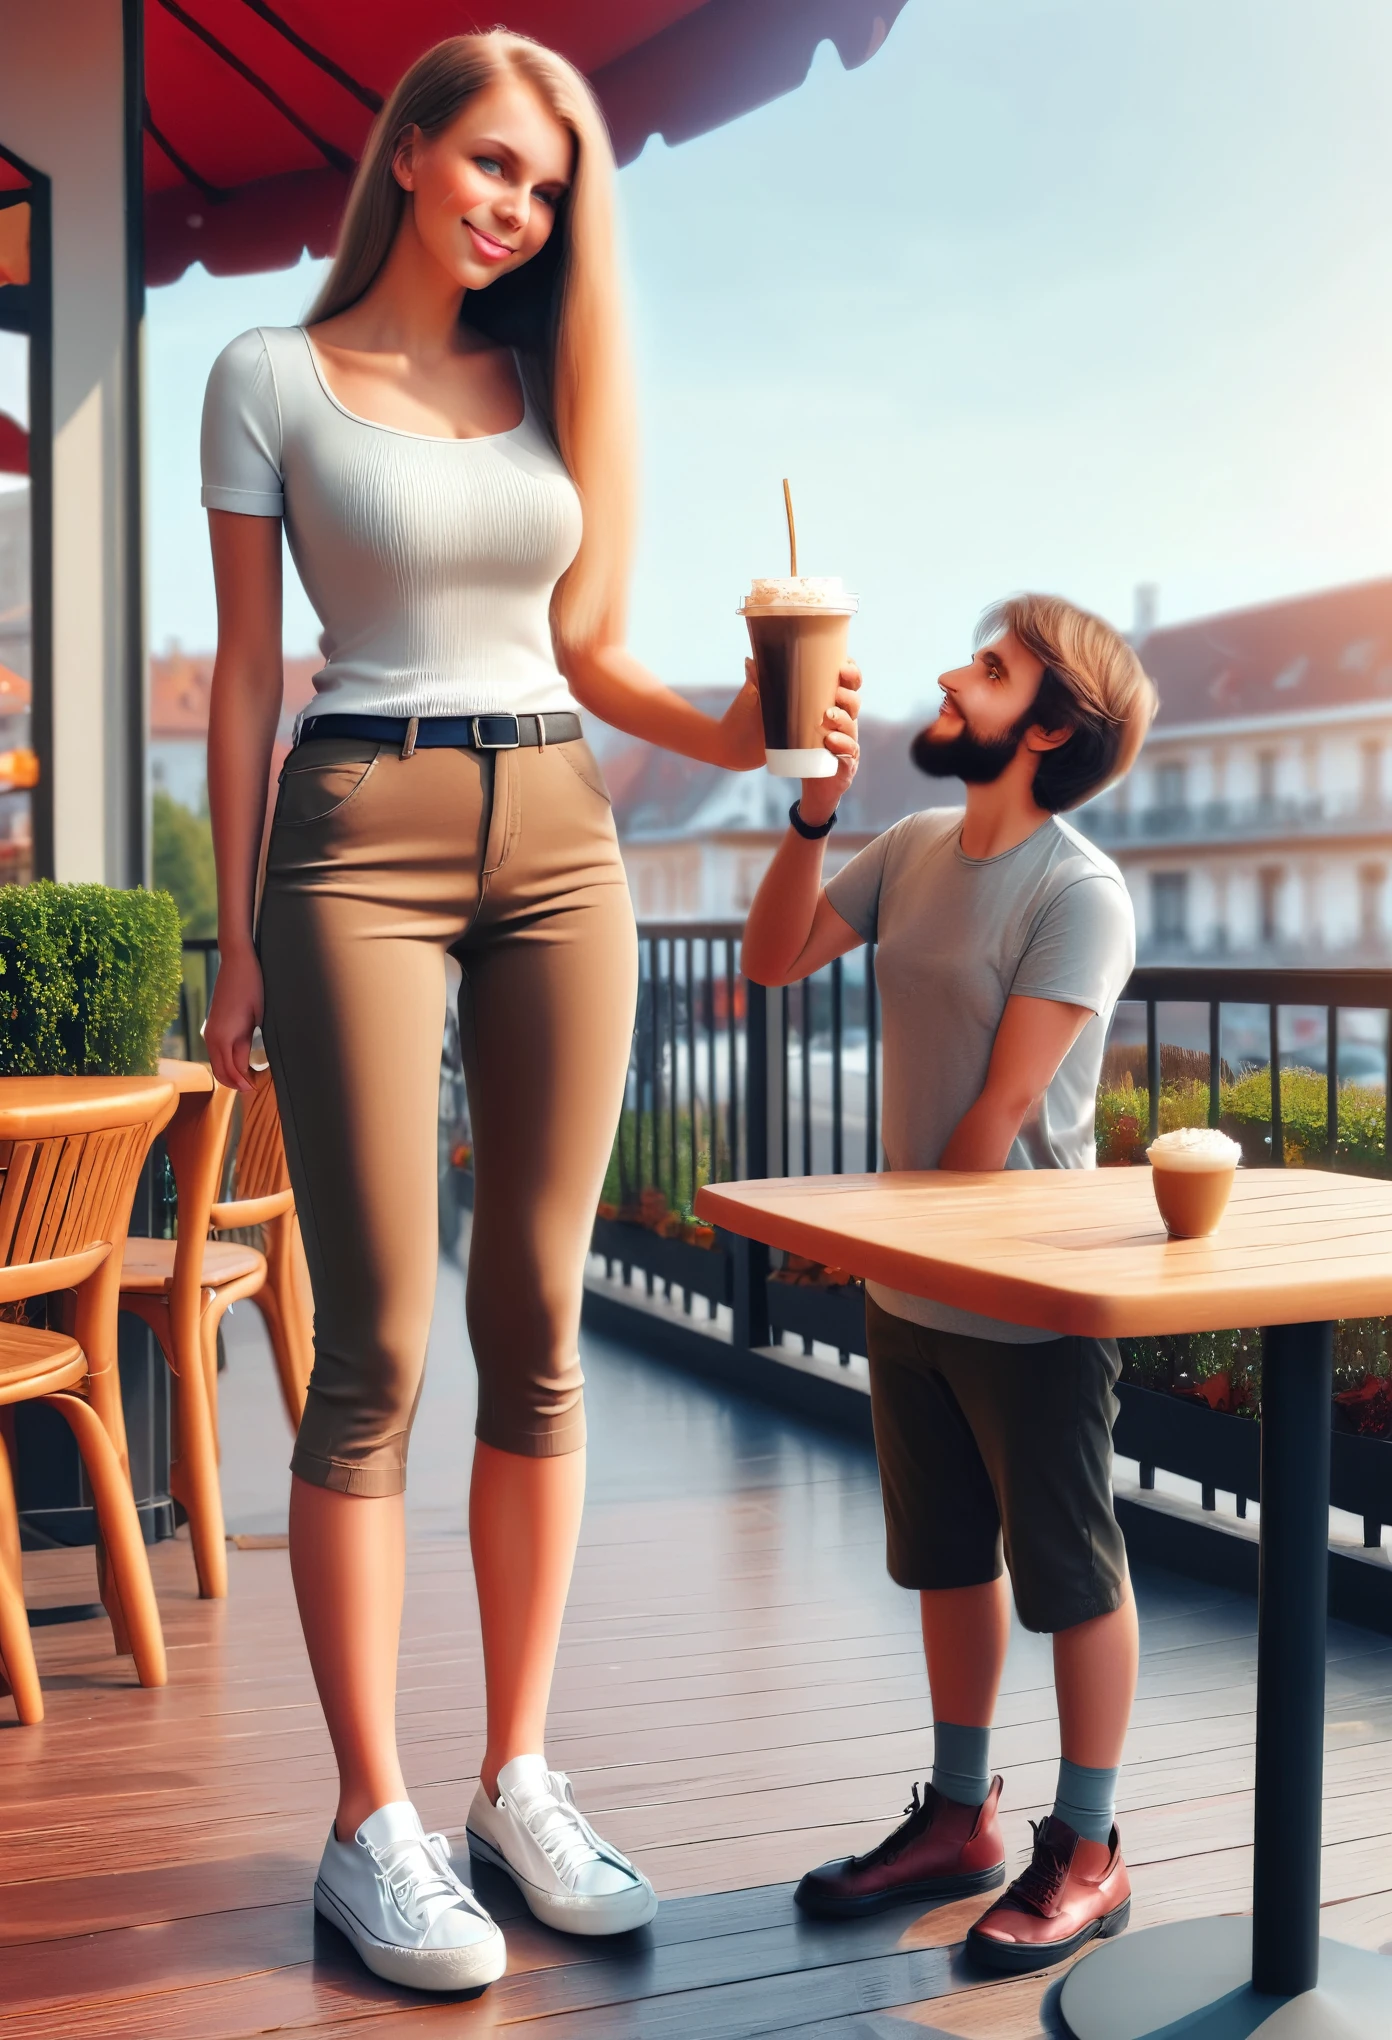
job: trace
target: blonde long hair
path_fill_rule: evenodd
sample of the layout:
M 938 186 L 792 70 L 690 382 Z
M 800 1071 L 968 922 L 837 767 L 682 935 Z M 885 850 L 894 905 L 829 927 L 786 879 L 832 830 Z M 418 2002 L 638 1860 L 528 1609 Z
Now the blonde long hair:
M 614 212 L 614 160 L 604 120 L 584 78 L 565 59 L 525 36 L 498 30 L 446 39 L 424 53 L 403 76 L 373 125 L 348 198 L 338 246 L 328 275 L 306 318 L 306 325 L 330 319 L 365 296 L 383 267 L 403 217 L 406 195 L 392 172 L 397 149 L 413 126 L 429 139 L 449 125 L 473 97 L 502 76 L 528 82 L 575 142 L 574 172 L 551 237 L 536 258 L 466 300 L 470 325 L 522 354 L 531 394 L 543 404 L 561 456 L 581 496 L 584 518 L 582 546 L 552 600 L 552 625 L 559 649 L 579 648 L 605 637 L 622 637 L 636 510 L 636 454 L 627 340 L 623 315 Z

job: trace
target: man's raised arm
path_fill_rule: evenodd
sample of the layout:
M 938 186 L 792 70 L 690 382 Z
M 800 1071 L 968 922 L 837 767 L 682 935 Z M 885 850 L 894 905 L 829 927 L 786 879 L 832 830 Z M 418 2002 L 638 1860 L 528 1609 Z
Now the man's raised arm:
M 746 922 L 741 953 L 741 970 L 755 982 L 771 987 L 796 982 L 861 944 L 862 939 L 832 906 L 821 887 L 823 841 L 807 841 L 790 827 L 759 887 Z

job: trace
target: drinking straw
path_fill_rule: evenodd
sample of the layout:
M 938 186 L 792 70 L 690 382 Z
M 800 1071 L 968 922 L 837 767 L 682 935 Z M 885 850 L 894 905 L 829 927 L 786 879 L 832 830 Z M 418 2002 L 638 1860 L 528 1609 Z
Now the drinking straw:
M 790 574 L 794 579 L 798 575 L 796 534 L 792 501 L 789 481 L 785 477 L 782 482 L 789 539 L 790 559 Z

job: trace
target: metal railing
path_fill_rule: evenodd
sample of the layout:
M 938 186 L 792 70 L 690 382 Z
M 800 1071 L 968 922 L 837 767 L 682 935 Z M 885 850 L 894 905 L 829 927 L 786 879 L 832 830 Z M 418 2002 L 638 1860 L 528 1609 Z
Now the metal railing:
M 1146 1079 L 1150 1138 L 1158 1131 L 1162 1092 L 1160 1007 L 1196 1006 L 1207 1011 L 1208 1122 L 1217 1127 L 1223 1114 L 1224 1008 L 1254 1009 L 1265 1016 L 1265 1067 L 1273 1072 L 1307 1067 L 1324 1076 L 1325 1139 L 1323 1159 L 1332 1167 L 1339 1162 L 1341 1015 L 1377 1016 L 1381 1035 L 1381 1071 L 1364 1071 L 1382 1086 L 1384 1100 L 1392 1096 L 1392 971 L 1381 969 L 1256 968 L 1197 966 L 1155 966 L 1136 969 L 1123 992 L 1121 1004 L 1143 1004 L 1145 1015 Z M 1287 1160 L 1283 1123 L 1282 1082 L 1270 1082 L 1270 1162 L 1281 1167 Z M 1324 1033 L 1282 1046 L 1282 1013 L 1317 1016 Z M 1382 1160 L 1389 1160 L 1388 1119 L 1384 1105 Z M 1262 1067 L 1264 1059 L 1250 1052 L 1239 1059 L 1250 1068 Z
M 770 992 L 739 975 L 741 928 L 737 923 L 653 923 L 641 925 L 639 997 L 624 1104 L 593 1247 L 608 1263 L 680 1294 L 687 1314 L 695 1296 L 728 1308 L 731 1345 L 750 1353 L 792 1337 L 836 1350 L 843 1363 L 865 1350 L 861 1291 L 815 1278 L 792 1285 L 760 1244 L 692 1225 L 692 1204 L 702 1182 L 766 1176 L 874 1171 L 881 1137 L 881 1028 L 872 949 L 839 959 L 799 985 Z M 1392 1166 L 1386 1105 L 1392 1094 L 1392 970 L 1157 966 L 1136 969 L 1123 992 L 1108 1051 L 1112 1071 L 1130 1061 L 1144 1090 L 1148 1139 L 1188 1085 L 1187 1108 L 1243 1134 L 1248 1162 L 1288 1165 L 1292 1132 L 1297 1160 L 1380 1171 Z M 1219 1490 L 1255 1494 L 1255 1427 L 1124 1382 L 1119 1446 L 1142 1461 L 1142 1484 L 1153 1484 L 1155 1466 L 1201 1481 L 1205 1508 Z M 1377 1436 L 1335 1436 L 1334 1504 L 1362 1515 L 1370 1545 L 1392 1518 L 1392 1459 Z M 441 1121 L 442 1241 L 471 1187 L 457 1029 L 446 1027 L 442 1060 Z M 217 971 L 214 941 L 185 943 L 185 979 L 177 1031 L 186 1053 L 201 1053 L 198 1032 Z M 1270 1074 L 1265 1138 L 1253 1143 L 1250 1126 L 1233 1128 L 1234 1099 L 1246 1079 Z M 1357 1153 L 1341 1129 L 1341 1105 L 1354 1098 L 1364 1145 Z M 1288 1127 L 1286 1091 L 1300 1085 L 1300 1126 Z
M 633 1048 L 615 1149 L 618 1205 L 627 1211 L 638 1203 L 644 1191 L 659 1191 L 671 1209 L 689 1211 L 700 1184 L 762 1173 L 758 1128 L 751 1134 L 746 1114 L 752 994 L 759 994 L 738 972 L 741 929 L 735 924 L 653 924 L 639 930 L 639 985 Z
M 879 1010 L 871 951 L 835 961 L 804 983 L 772 994 L 739 974 L 740 924 L 653 923 L 639 929 L 640 983 L 634 1042 L 614 1163 L 619 1205 L 631 1210 L 645 1191 L 658 1191 L 674 1211 L 689 1211 L 701 1183 L 741 1177 L 876 1168 L 879 1148 Z
M 594 1247 L 609 1265 L 681 1294 L 685 1313 L 703 1295 L 712 1313 L 728 1305 L 730 1345 L 749 1359 L 790 1336 L 835 1350 L 843 1363 L 865 1350 L 861 1290 L 815 1279 L 793 1284 L 760 1244 L 691 1226 L 691 1205 L 703 1181 L 876 1169 L 881 1137 L 881 1026 L 871 949 L 840 959 L 802 984 L 770 992 L 739 975 L 740 924 L 653 923 L 640 926 L 640 988 L 628 1078 L 605 1203 L 596 1219 Z M 1186 1083 L 1212 1123 L 1230 1125 L 1235 1091 L 1251 1075 L 1271 1071 L 1266 1139 L 1247 1148 L 1248 1162 L 1288 1164 L 1285 1078 L 1302 1085 L 1300 1160 L 1380 1170 L 1392 1166 L 1386 1106 L 1392 1095 L 1392 970 L 1161 966 L 1136 969 L 1124 990 L 1107 1057 L 1134 1060 L 1146 1094 L 1149 1138 Z M 1203 1507 L 1213 1509 L 1218 1490 L 1235 1494 L 1239 1514 L 1257 1490 L 1256 1425 L 1122 1380 L 1118 1448 L 1140 1461 L 1142 1486 L 1154 1486 L 1156 1466 L 1201 1483 Z M 1331 1501 L 1363 1518 L 1365 1544 L 1377 1545 L 1392 1514 L 1392 1455 L 1379 1435 L 1334 1436 Z M 457 1030 L 446 1027 L 441 1082 L 441 1216 L 443 1245 L 471 1188 Z M 198 1032 L 217 971 L 216 944 L 188 941 L 178 1029 L 187 1053 L 201 1053 Z M 1355 1156 L 1341 1133 L 1340 1107 L 1355 1090 L 1366 1139 Z M 1345 1612 L 1392 1627 L 1392 1610 L 1368 1616 L 1358 1587 Z M 1311 1141 L 1311 1089 L 1323 1116 Z
M 220 959 L 216 937 L 185 937 L 183 941 L 183 971 L 178 1010 L 171 1031 L 180 1054 L 190 1060 L 207 1061 L 200 1033 L 216 980 Z
M 1392 970 L 1245 969 L 1180 966 L 1138 968 L 1123 990 L 1107 1056 L 1114 1066 L 1134 1044 L 1146 1095 L 1147 1139 L 1177 1103 L 1240 1132 L 1249 1163 L 1288 1165 L 1288 1132 L 1300 1132 L 1299 1160 L 1379 1171 L 1391 1164 L 1386 1105 L 1392 1094 Z M 729 981 L 739 962 L 737 925 L 642 927 L 644 988 L 635 1035 L 628 1108 L 641 1126 L 673 1114 L 680 1093 L 697 1124 L 702 1106 L 683 1091 L 715 1015 L 702 1001 L 699 960 L 693 998 L 689 943 L 718 958 L 729 1001 L 719 1011 L 728 1039 L 723 1066 L 736 1077 L 728 1101 L 710 1079 L 708 1110 L 728 1109 L 731 1136 L 712 1150 L 712 1180 L 732 1169 L 748 1176 L 855 1171 L 877 1167 L 880 1132 L 880 1026 L 872 954 L 844 958 L 800 985 L 773 992 Z M 1200 1482 L 1204 1509 L 1214 1510 L 1218 1490 L 1234 1493 L 1239 1515 L 1256 1490 L 1256 1425 L 1122 1381 L 1118 1446 L 1141 1462 L 1141 1486 L 1154 1487 L 1156 1468 Z M 719 1246 L 730 1270 L 725 1288 L 697 1277 L 697 1294 L 723 1295 L 731 1304 L 733 1346 L 755 1352 L 789 1336 L 837 1350 L 843 1363 L 866 1347 L 859 1289 L 784 1286 L 767 1248 L 728 1237 Z M 1331 1472 L 1333 1505 L 1363 1518 L 1364 1543 L 1376 1547 L 1392 1514 L 1392 1456 L 1379 1436 L 1335 1435 Z M 690 1264 L 673 1263 L 669 1243 L 630 1224 L 618 1252 L 611 1228 L 597 1227 L 597 1249 L 675 1290 L 690 1310 Z M 630 1147 L 624 1188 L 631 1217 L 647 1188 L 675 1202 L 692 1180 L 642 1168 L 645 1157 L 661 1153 L 650 1132 Z M 1376 1138 L 1368 1151 L 1352 1156 L 1340 1130 L 1340 1106 L 1352 1092 Z M 1246 1080 L 1255 1077 L 1258 1101 L 1267 1072 L 1266 1135 L 1233 1121 Z M 1301 1125 L 1288 1129 L 1283 1091 L 1300 1088 Z M 1317 1098 L 1320 1139 L 1310 1140 L 1310 1093 Z
M 872 947 L 837 960 L 798 985 L 771 992 L 738 977 L 739 924 L 661 924 L 640 927 L 641 987 L 623 1125 L 616 1149 L 622 1204 L 631 1208 L 645 1190 L 660 1190 L 674 1209 L 688 1209 L 699 1180 L 875 1170 L 880 1148 L 880 1018 Z M 1220 968 L 1206 965 L 1138 967 L 1121 993 L 1114 1042 L 1140 1006 L 1144 1014 L 1144 1066 L 1149 1138 L 1160 1129 L 1165 1009 L 1188 1008 L 1176 1033 L 1193 1035 L 1197 1010 L 1206 1031 L 1205 1043 L 1190 1046 L 1206 1068 L 1209 1124 L 1221 1123 L 1226 1073 L 1302 1069 L 1324 1078 L 1325 1157 L 1338 1162 L 1340 1084 L 1359 1080 L 1392 1095 L 1392 969 Z M 1282 1083 L 1270 1086 L 1270 1160 L 1284 1165 Z M 1362 1024 L 1351 1035 L 1341 1016 L 1357 1014 Z M 1392 1159 L 1385 1115 L 1381 1154 Z
M 738 977 L 739 924 L 653 923 L 640 928 L 641 989 L 624 1115 L 611 1174 L 619 1217 L 634 1222 L 625 1237 L 624 1265 L 646 1266 L 651 1279 L 673 1281 L 670 1255 L 645 1263 L 637 1223 L 656 1230 L 687 1215 L 699 1183 L 730 1178 L 870 1171 L 878 1166 L 881 1131 L 880 1013 L 870 949 L 838 960 L 800 984 L 771 992 Z M 1164 1075 L 1176 1060 L 1208 1089 L 1198 1102 L 1209 1123 L 1231 1125 L 1238 1079 L 1276 1069 L 1279 1081 L 1267 1084 L 1262 1128 L 1242 1128 L 1249 1162 L 1285 1165 L 1297 1133 L 1298 1159 L 1364 1169 L 1392 1166 L 1385 1108 L 1374 1141 L 1354 1155 L 1340 1133 L 1340 1105 L 1351 1075 L 1364 1097 L 1392 1095 L 1392 971 L 1162 967 L 1136 969 L 1120 1000 L 1108 1060 L 1136 1044 L 1140 1123 L 1150 1140 L 1173 1105 L 1177 1086 Z M 767 1337 L 767 1319 L 757 1300 L 770 1257 L 750 1242 L 726 1241 L 750 1344 Z M 1288 1095 L 1301 1086 L 1300 1124 L 1288 1127 Z M 1322 1138 L 1311 1138 L 1311 1093 L 1318 1095 Z M 827 1341 L 846 1351 L 844 1316 Z
M 834 962 L 799 984 L 770 992 L 740 975 L 740 923 L 644 923 L 639 930 L 639 994 L 630 1065 L 611 1172 L 612 1202 L 634 1214 L 647 1193 L 657 1192 L 672 1213 L 689 1214 L 701 1183 L 763 1176 L 872 1171 L 878 1166 L 881 1134 L 880 1012 L 872 945 Z M 1352 1080 L 1392 1098 L 1392 969 L 1248 968 L 1204 965 L 1144 966 L 1133 972 L 1119 1003 L 1113 1042 L 1142 1009 L 1147 1135 L 1160 1129 L 1167 1013 L 1182 1009 L 1182 1024 L 1167 1032 L 1191 1036 L 1184 1050 L 1206 1073 L 1208 1122 L 1219 1125 L 1232 1072 L 1301 1069 L 1323 1079 L 1324 1161 L 1340 1164 L 1339 1107 L 1342 1087 Z M 199 1031 L 216 976 L 218 947 L 211 937 L 184 942 L 185 969 L 176 1034 L 185 1054 L 200 1055 Z M 1287 1162 L 1282 1082 L 1270 1085 L 1269 1161 Z M 1392 1167 L 1392 1124 L 1384 1110 L 1378 1161 Z

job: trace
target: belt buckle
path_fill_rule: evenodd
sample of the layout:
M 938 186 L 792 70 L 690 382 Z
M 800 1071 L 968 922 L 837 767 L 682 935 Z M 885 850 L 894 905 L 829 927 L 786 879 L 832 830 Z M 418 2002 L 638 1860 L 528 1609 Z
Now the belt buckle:
M 521 744 L 519 719 L 515 714 L 501 712 L 494 714 L 470 717 L 474 748 L 480 750 L 509 750 L 519 748 Z M 485 722 L 497 722 L 502 721 L 511 723 L 513 732 L 511 741 L 485 742 L 480 733 L 480 723 Z

